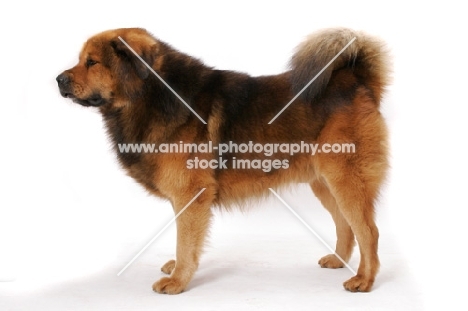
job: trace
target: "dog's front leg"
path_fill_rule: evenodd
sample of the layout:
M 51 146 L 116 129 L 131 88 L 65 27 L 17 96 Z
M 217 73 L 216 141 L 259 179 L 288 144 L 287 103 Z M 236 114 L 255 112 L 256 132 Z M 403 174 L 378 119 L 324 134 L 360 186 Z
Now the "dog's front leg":
M 213 191 L 207 189 L 197 197 L 179 216 L 176 221 L 177 227 L 177 238 L 176 261 L 172 260 L 167 263 L 162 267 L 162 271 L 171 275 L 168 277 L 164 277 L 153 284 L 153 290 L 159 293 L 174 294 L 180 293 L 185 289 L 192 278 L 198 266 L 200 257 L 209 226 L 211 217 L 211 206 L 213 199 Z M 182 210 L 193 197 L 196 192 L 190 191 L 190 195 L 182 196 L 172 202 L 176 216 Z

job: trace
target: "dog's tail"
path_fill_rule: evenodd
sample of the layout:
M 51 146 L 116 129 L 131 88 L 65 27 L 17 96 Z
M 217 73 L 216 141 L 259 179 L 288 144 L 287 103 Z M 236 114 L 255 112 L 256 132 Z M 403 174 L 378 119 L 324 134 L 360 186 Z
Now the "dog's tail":
M 340 28 L 338 29 L 327 29 L 311 35 L 302 43 L 298 47 L 290 62 L 290 65 L 292 70 L 291 75 L 292 91 L 297 94 L 317 75 L 316 79 L 305 89 L 301 95 L 303 99 L 309 102 L 313 102 L 325 89 L 332 75 L 333 71 L 346 67 L 352 68 L 353 72 L 366 87 L 371 90 L 373 97 L 378 105 L 380 102 L 383 92 L 389 81 L 389 71 L 388 54 L 383 43 L 377 39 L 364 34 L 347 29 Z

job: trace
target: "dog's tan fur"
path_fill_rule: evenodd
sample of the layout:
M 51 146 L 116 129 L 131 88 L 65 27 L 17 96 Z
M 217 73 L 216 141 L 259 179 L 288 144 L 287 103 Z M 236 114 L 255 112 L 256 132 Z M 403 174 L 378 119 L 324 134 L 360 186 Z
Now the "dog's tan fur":
M 159 293 L 177 294 L 184 290 L 196 271 L 211 219 L 213 206 L 229 207 L 240 205 L 248 198 L 257 198 L 268 194 L 268 188 L 277 188 L 290 183 L 307 182 L 331 215 L 336 225 L 337 238 L 336 253 L 347 261 L 352 253 L 355 237 L 359 245 L 361 257 L 357 275 L 345 282 L 344 287 L 350 291 L 370 291 L 380 264 L 377 253 L 378 230 L 374 221 L 374 205 L 387 170 L 387 137 L 384 121 L 379 111 L 379 106 L 388 78 L 386 55 L 380 42 L 363 34 L 344 29 L 326 30 L 313 35 L 300 45 L 291 61 L 291 70 L 275 76 L 253 77 L 235 72 L 215 70 L 204 65 L 200 61 L 178 51 L 141 29 L 118 29 L 101 33 L 88 40 L 80 54 L 79 64 L 57 77 L 62 95 L 86 106 L 96 106 L 102 114 L 113 143 L 205 143 L 212 140 L 214 144 L 222 142 L 291 143 L 302 141 L 313 143 L 354 143 L 357 151 L 352 154 L 297 154 L 293 156 L 278 153 L 275 158 L 289 161 L 289 169 L 277 169 L 267 173 L 257 169 L 187 169 L 187 159 L 217 159 L 218 153 L 171 154 L 153 153 L 135 155 L 118 153 L 119 160 L 128 173 L 154 195 L 170 200 L 176 214 L 203 188 L 207 188 L 177 219 L 177 240 L 176 261 L 171 260 L 162 267 L 162 271 L 170 275 L 154 283 L 153 289 Z M 201 123 L 119 40 L 120 35 L 148 64 L 178 92 L 208 124 Z M 271 125 L 267 124 L 300 89 L 310 81 L 354 36 L 357 40 L 287 109 Z M 321 258 L 318 264 L 327 268 L 340 268 L 344 265 L 332 254 Z M 267 159 L 263 154 L 227 154 L 228 159 Z

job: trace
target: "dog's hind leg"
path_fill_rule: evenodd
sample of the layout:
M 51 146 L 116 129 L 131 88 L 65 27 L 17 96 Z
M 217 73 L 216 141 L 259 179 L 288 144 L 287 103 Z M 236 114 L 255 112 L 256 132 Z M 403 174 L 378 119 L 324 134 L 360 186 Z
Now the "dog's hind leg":
M 387 149 L 387 131 L 383 120 L 372 98 L 365 89 L 359 88 L 352 104 L 334 113 L 327 122 L 320 135 L 318 143 L 323 144 L 331 142 L 340 146 L 340 152 L 334 153 L 323 153 L 316 155 L 315 162 L 317 173 L 317 178 L 326 185 L 336 202 L 336 206 L 340 213 L 334 213 L 343 217 L 339 221 L 345 220 L 354 234 L 358 243 L 361 257 L 356 276 L 343 283 L 346 289 L 353 292 L 362 291 L 366 292 L 371 290 L 379 268 L 378 247 L 379 232 L 374 219 L 375 214 L 374 207 L 377 198 L 388 168 Z M 341 224 L 342 228 L 347 226 Z
M 310 184 L 314 193 L 321 202 L 324 207 L 329 211 L 334 221 L 336 228 L 337 241 L 336 244 L 335 254 L 330 254 L 323 257 L 319 260 L 319 263 L 322 268 L 340 268 L 344 267 L 344 263 L 335 255 L 338 255 L 343 261 L 347 262 L 351 256 L 355 243 L 353 231 L 339 209 L 335 199 L 328 188 L 328 186 L 322 181 L 316 180 Z
M 364 292 L 370 291 L 379 268 L 378 245 L 379 232 L 374 220 L 374 208 L 375 192 L 370 189 L 371 187 L 356 176 L 348 174 L 343 174 L 341 178 L 336 178 L 332 181 L 326 181 L 336 200 L 338 208 L 342 215 L 349 225 L 357 239 L 361 257 L 357 275 L 347 281 L 343 284 L 346 289 L 353 292 L 359 291 Z

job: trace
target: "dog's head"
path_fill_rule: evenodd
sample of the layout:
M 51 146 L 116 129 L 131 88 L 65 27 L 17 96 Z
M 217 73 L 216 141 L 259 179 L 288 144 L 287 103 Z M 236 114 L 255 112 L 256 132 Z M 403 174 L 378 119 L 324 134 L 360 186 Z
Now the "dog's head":
M 63 97 L 70 98 L 75 102 L 84 106 L 91 106 L 98 107 L 106 105 L 111 105 L 116 107 L 124 105 L 128 102 L 134 100 L 144 88 L 145 79 L 150 75 L 150 71 L 146 64 L 152 66 L 155 61 L 159 44 L 156 39 L 143 29 L 132 28 L 128 29 L 120 29 L 107 31 L 94 36 L 86 42 L 79 56 L 79 63 L 71 69 L 66 70 L 56 78 L 60 92 Z

